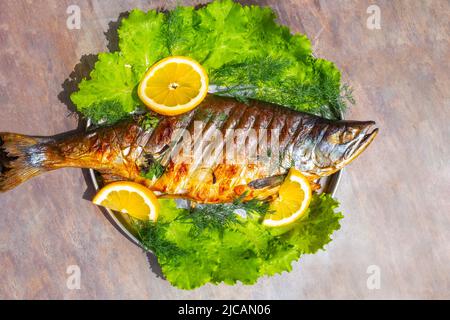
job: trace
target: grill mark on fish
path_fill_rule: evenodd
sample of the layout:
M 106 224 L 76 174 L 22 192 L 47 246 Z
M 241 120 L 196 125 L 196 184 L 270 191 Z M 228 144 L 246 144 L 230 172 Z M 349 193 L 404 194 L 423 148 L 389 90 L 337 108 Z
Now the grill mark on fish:
M 251 147 L 249 140 L 250 132 L 252 132 L 251 130 L 255 130 L 253 132 L 256 133 L 254 124 L 258 121 L 259 116 L 260 115 L 254 111 L 256 111 L 254 106 L 249 106 L 246 111 L 242 117 L 244 119 L 249 119 L 245 122 L 241 121 L 242 125 L 237 127 L 237 130 L 243 130 L 244 134 L 246 134 L 241 137 L 241 141 L 240 145 L 238 142 L 238 148 L 240 149 L 236 149 L 236 152 L 237 156 L 240 155 L 242 150 L 247 151 L 247 147 Z M 241 154 L 246 158 L 247 158 L 248 154 Z
M 195 172 L 201 169 L 201 165 L 204 160 L 204 157 L 207 147 L 204 143 L 209 139 L 211 135 L 214 130 L 214 126 L 207 126 L 205 125 L 202 129 L 197 132 L 193 131 L 200 136 L 194 136 L 193 143 L 193 157 L 192 161 L 190 165 L 189 172 Z M 203 121 L 200 123 L 198 122 L 194 124 L 194 128 L 202 125 Z M 205 124 L 212 122 L 210 117 Z
M 221 138 L 223 139 L 217 139 L 220 141 L 214 140 L 214 141 L 210 143 L 209 147 L 205 151 L 202 156 L 206 154 L 211 154 L 213 147 L 215 151 L 218 149 L 223 151 L 221 152 L 214 152 L 214 158 L 210 158 L 210 167 L 214 167 L 224 159 L 223 150 L 224 145 L 226 140 L 226 138 Z M 223 130 L 225 122 L 226 121 L 221 121 L 219 126 L 215 125 L 215 131 L 221 135 L 221 137 L 224 137 Z M 223 110 L 227 110 L 226 114 L 228 118 L 231 109 L 236 109 L 236 108 L 224 106 L 221 112 L 226 112 Z M 212 172 L 212 175 L 214 175 L 214 172 Z
M 233 111 L 229 117 L 229 118 L 224 126 L 225 130 L 221 130 L 224 135 L 224 140 L 225 142 L 229 141 L 229 139 L 233 138 L 234 140 L 234 132 L 238 127 L 241 124 L 243 116 L 247 109 L 248 108 L 245 104 L 243 108 L 238 108 L 234 106 L 233 107 Z M 226 145 L 225 153 L 226 152 L 228 152 L 227 147 Z
M 207 133 L 218 129 L 217 128 L 215 118 L 214 116 L 208 118 L 208 122 L 210 122 L 212 126 L 205 126 L 203 131 L 198 133 L 203 135 L 201 137 L 195 136 L 193 140 L 201 141 L 198 143 L 199 147 L 205 144 L 205 141 L 211 136 Z M 180 183 L 180 189 L 182 190 L 186 189 L 189 183 L 188 175 L 196 175 L 197 171 L 202 169 L 200 165 L 201 158 L 196 162 L 191 163 L 191 164 L 186 172 L 185 177 Z M 194 119 L 193 123 L 189 126 L 188 130 L 193 136 L 194 131 L 195 121 L 202 121 L 201 114 Z M 212 108 L 209 110 L 211 114 L 217 114 L 218 110 L 220 111 L 221 108 Z M 201 157 L 204 157 L 207 151 L 208 150 L 203 150 Z M 236 109 L 231 106 L 227 108 L 230 110 Z M 195 149 L 194 152 L 198 152 Z M 222 122 L 224 122 L 228 119 L 224 119 L 226 120 Z M 203 139 L 206 137 L 207 139 Z
M 317 158 L 320 153 L 317 153 L 316 150 L 322 141 L 325 135 L 328 128 L 328 125 L 325 124 L 323 127 L 319 126 L 315 126 L 316 130 L 320 130 L 319 131 L 317 138 L 317 141 L 320 143 L 316 143 L 313 145 L 313 149 L 311 153 L 312 157 L 312 160 L 316 166 L 320 164 L 320 162 L 321 164 L 323 159 L 318 160 Z
M 215 184 L 218 189 L 219 194 L 222 189 L 231 189 L 233 183 L 232 179 L 237 173 L 237 167 L 234 163 L 229 163 L 226 155 L 229 151 L 227 143 L 233 139 L 234 139 L 234 130 L 241 124 L 243 116 L 247 109 L 247 106 L 240 108 L 233 105 L 232 109 L 228 118 L 221 131 L 222 131 L 224 137 L 223 141 L 225 146 L 223 157 L 224 157 L 224 161 L 216 166 L 213 171 L 213 174 L 216 178 L 216 182 Z M 229 175 L 219 174 L 225 172 L 233 173 Z
M 234 145 L 237 146 L 234 152 L 235 160 L 239 166 L 238 167 L 238 172 L 233 179 L 231 179 L 230 185 L 233 186 L 239 185 L 242 180 L 242 177 L 245 171 L 245 165 L 239 165 L 243 162 L 243 158 L 241 152 L 242 148 L 245 148 L 246 141 L 248 137 L 248 133 L 249 133 L 248 129 L 250 129 L 255 121 L 255 116 L 250 112 L 253 110 L 251 106 L 247 106 L 245 111 L 240 119 L 239 124 L 235 127 L 236 133 L 238 129 L 243 131 L 239 138 L 234 135 L 233 137 L 234 141 Z
M 269 170 L 268 161 L 265 161 L 266 158 L 268 158 L 267 153 L 268 152 L 267 148 L 268 140 L 269 142 L 268 129 L 275 118 L 273 113 L 265 112 L 261 112 L 260 120 L 257 128 L 261 130 L 258 136 L 258 144 L 257 142 L 258 150 L 258 155 L 259 159 L 262 164 L 257 166 L 256 176 L 267 175 L 269 174 Z
M 180 152 L 179 148 L 183 139 L 183 132 L 193 123 L 194 119 L 199 111 L 198 109 L 195 109 L 190 112 L 178 117 L 169 117 L 178 121 L 175 122 L 175 130 L 171 131 L 170 142 L 164 145 L 164 147 L 158 152 L 161 153 L 165 146 L 171 151 L 162 154 L 162 158 L 160 161 L 161 165 L 165 167 L 166 171 L 170 171 L 170 167 L 173 171 L 180 172 L 180 174 L 174 175 L 172 179 L 164 179 L 164 174 L 162 179 L 165 184 L 160 189 L 156 188 L 155 190 L 163 192 L 167 190 L 173 190 L 179 192 L 181 191 L 180 181 L 182 181 L 182 171 L 178 167 L 184 163 L 177 164 L 173 161 L 174 157 Z M 152 140 L 150 137 L 149 143 L 151 146 Z M 175 135 L 176 131 L 179 134 Z M 152 155 L 151 151 L 149 155 Z M 178 183 L 179 187 L 176 186 Z
M 178 118 L 179 119 L 176 123 L 175 129 L 172 133 L 170 140 L 170 146 L 166 143 L 165 147 L 172 148 L 171 152 L 167 153 L 162 156 L 161 163 L 164 166 L 168 166 L 169 162 L 175 155 L 179 153 L 184 132 L 188 126 L 190 126 L 194 119 L 196 114 L 198 113 L 198 109 L 194 109 L 194 110 Z M 178 132 L 175 137 L 174 132 Z M 158 152 L 162 153 L 162 149 Z
M 247 105 L 246 104 L 244 109 L 243 107 L 243 111 L 239 119 L 234 128 L 234 130 L 239 130 L 239 129 L 243 130 L 251 128 L 252 126 L 251 122 L 253 123 L 254 119 L 249 109 L 251 108 L 251 107 Z M 230 183 L 230 187 L 231 187 L 237 183 L 241 178 L 242 170 L 246 167 L 242 166 L 239 166 L 240 169 L 240 173 L 236 175 L 235 179 L 231 179 Z M 236 158 L 239 157 L 239 149 L 234 150 L 234 151 Z M 248 121 L 244 122 L 246 118 L 250 120 L 250 122 Z M 236 139 L 235 135 L 234 137 L 233 135 L 232 139 Z M 232 135 L 234 133 L 230 131 L 229 131 Z M 206 192 L 210 193 L 210 189 Z M 214 173 L 214 170 L 212 170 L 212 173 Z M 229 138 L 224 138 L 227 139 Z M 245 137 L 244 140 L 245 142 Z
M 293 146 L 292 142 L 295 138 L 295 134 L 300 126 L 301 122 L 301 118 L 295 116 L 287 117 L 287 122 L 285 127 L 286 129 L 286 133 L 287 137 L 285 142 L 280 147 L 281 150 L 283 150 L 282 158 L 280 159 L 282 167 L 288 168 L 292 162 L 293 158 Z
M 281 109 L 277 109 L 272 122 L 269 127 L 268 133 L 270 144 L 269 143 L 270 153 L 270 165 L 268 170 L 270 175 L 275 175 L 281 173 L 280 160 L 280 151 L 281 140 L 280 142 L 281 136 L 281 130 L 285 123 L 286 115 Z M 273 149 L 273 143 L 278 140 L 279 144 L 276 148 L 277 152 L 275 153 Z
M 314 125 L 311 120 L 307 118 L 303 121 L 302 126 L 302 130 L 299 131 L 297 136 L 293 140 L 292 144 L 293 146 L 293 150 L 292 157 L 296 163 L 296 167 L 298 167 L 300 171 L 304 172 L 308 172 L 309 168 L 308 163 L 311 159 L 310 158 L 310 153 L 312 149 L 311 146 L 311 142 L 308 138 L 309 134 L 310 135 Z M 313 165 L 311 162 L 311 167 Z

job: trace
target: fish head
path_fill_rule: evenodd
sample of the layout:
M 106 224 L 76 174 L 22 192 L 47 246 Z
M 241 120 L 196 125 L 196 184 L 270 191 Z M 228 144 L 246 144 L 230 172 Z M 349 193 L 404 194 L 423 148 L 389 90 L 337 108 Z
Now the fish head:
M 294 153 L 294 159 L 295 167 L 299 170 L 315 176 L 327 176 L 341 169 L 356 158 L 367 148 L 377 135 L 378 131 L 374 121 L 339 121 L 332 123 L 323 123 L 319 126 L 316 125 L 305 138 L 303 142 L 303 147 Z

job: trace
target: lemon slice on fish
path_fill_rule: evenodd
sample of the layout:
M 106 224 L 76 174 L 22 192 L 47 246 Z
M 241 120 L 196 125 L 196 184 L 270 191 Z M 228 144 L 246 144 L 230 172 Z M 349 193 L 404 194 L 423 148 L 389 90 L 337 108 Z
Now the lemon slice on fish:
M 159 205 L 158 200 L 152 191 L 140 184 L 133 182 L 127 182 L 115 182 L 107 185 L 99 191 L 93 200 L 94 204 L 108 208 L 115 211 L 125 213 L 140 220 L 149 220 L 156 221 L 159 213 Z
M 312 196 L 312 190 L 309 182 L 303 174 L 294 168 L 291 168 L 284 182 L 280 187 L 278 197 L 271 202 L 269 209 L 270 213 L 266 215 L 263 221 L 263 224 L 268 226 L 275 227 L 284 226 L 294 222 L 303 216 L 307 212 Z
M 180 56 L 171 56 L 160 61 L 155 64 L 147 71 L 139 85 L 138 90 L 138 94 L 143 103 L 150 109 L 158 113 L 171 116 L 181 114 L 190 111 L 203 101 L 208 91 L 208 77 L 204 68 L 197 62 L 191 58 Z

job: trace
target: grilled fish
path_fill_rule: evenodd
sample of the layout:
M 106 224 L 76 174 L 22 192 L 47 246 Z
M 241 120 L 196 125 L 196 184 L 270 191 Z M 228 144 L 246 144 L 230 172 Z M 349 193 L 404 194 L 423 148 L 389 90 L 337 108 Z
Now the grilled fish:
M 161 196 L 190 199 L 199 203 L 218 203 L 229 202 L 241 196 L 247 199 L 269 199 L 275 196 L 290 167 L 294 167 L 306 175 L 313 185 L 320 177 L 329 175 L 339 170 L 356 158 L 374 139 L 378 131 L 373 121 L 332 121 L 272 104 L 256 101 L 245 104 L 230 98 L 208 96 L 196 109 L 183 115 L 168 117 L 154 114 L 158 123 L 153 126 L 144 125 L 146 116 L 136 116 L 115 125 L 67 135 L 51 137 L 28 136 L 11 133 L 0 133 L 0 191 L 4 192 L 41 173 L 65 167 L 92 168 L 101 173 L 106 181 L 121 180 L 131 180 L 144 184 Z M 146 176 L 156 165 L 160 166 L 162 175 Z

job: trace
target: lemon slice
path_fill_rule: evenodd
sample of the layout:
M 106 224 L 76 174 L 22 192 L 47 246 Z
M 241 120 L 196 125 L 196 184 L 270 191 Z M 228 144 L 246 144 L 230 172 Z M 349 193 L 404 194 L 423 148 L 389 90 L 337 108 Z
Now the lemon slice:
M 267 214 L 263 220 L 263 224 L 268 226 L 275 227 L 287 225 L 301 218 L 306 213 L 310 203 L 312 195 L 310 184 L 303 174 L 294 168 L 291 168 L 284 182 L 280 187 L 278 198 L 271 202 L 269 209 L 272 213 Z
M 153 192 L 140 184 L 132 182 L 115 182 L 107 185 L 99 191 L 93 200 L 93 203 L 110 209 L 116 211 L 128 214 L 133 217 L 142 220 L 151 220 L 156 221 L 159 211 L 159 204 L 157 199 Z
M 206 72 L 200 64 L 191 58 L 180 56 L 173 56 L 161 60 L 149 68 L 139 85 L 138 90 L 139 97 L 148 108 L 158 113 L 165 115 L 178 115 L 190 111 L 203 101 L 208 91 L 208 77 Z

